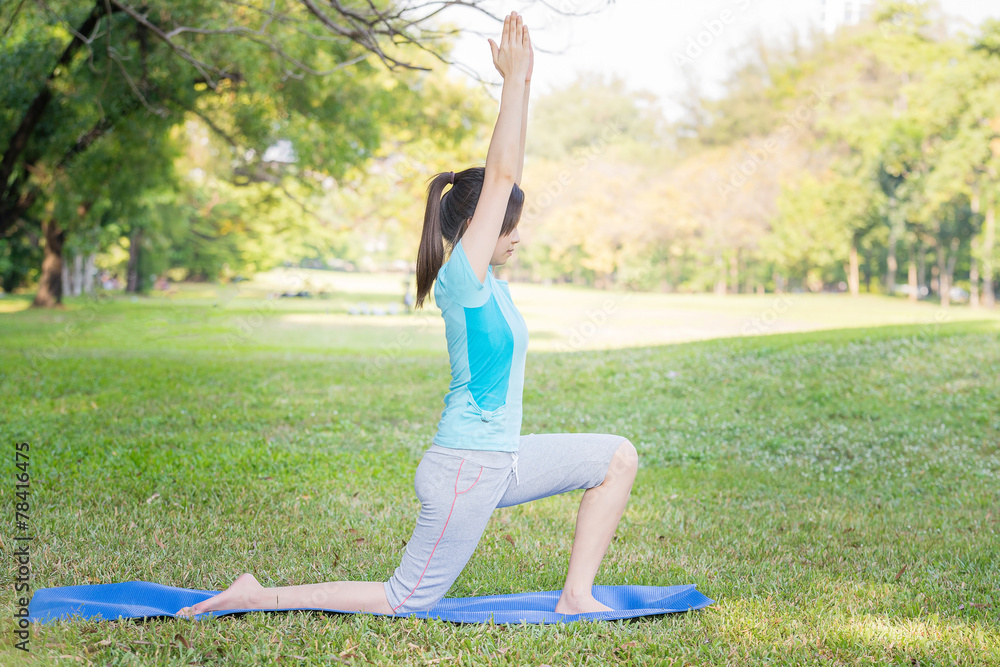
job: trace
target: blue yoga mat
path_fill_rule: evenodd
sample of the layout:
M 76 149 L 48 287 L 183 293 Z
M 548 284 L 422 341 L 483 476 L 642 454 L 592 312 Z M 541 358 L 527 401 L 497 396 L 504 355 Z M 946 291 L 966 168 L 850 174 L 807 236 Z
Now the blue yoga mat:
M 464 623 L 518 623 L 549 624 L 583 619 L 612 620 L 659 615 L 701 609 L 715 602 L 702 594 L 692 584 L 666 587 L 633 585 L 592 587 L 594 597 L 615 611 L 566 615 L 553 612 L 561 591 L 552 591 L 460 598 L 443 598 L 432 610 L 395 615 Z M 59 620 L 115 620 L 119 618 L 174 617 L 176 611 L 216 595 L 218 591 L 179 588 L 143 581 L 73 586 L 37 589 L 29 604 L 29 621 L 43 623 Z M 193 619 L 260 610 L 236 609 L 198 614 Z M 304 607 L 300 609 L 348 613 L 358 613 L 329 608 Z

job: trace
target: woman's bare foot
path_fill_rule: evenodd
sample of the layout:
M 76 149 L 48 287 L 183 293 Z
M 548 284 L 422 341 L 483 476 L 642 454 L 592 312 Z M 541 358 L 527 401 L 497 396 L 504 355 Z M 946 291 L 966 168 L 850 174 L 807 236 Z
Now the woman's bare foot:
M 590 593 L 584 596 L 574 597 L 570 596 L 564 591 L 555 608 L 555 612 L 570 615 L 582 613 L 588 613 L 604 611 L 615 611 L 611 608 L 597 601 Z
M 182 608 L 175 613 L 179 616 L 192 616 L 206 612 L 233 609 L 263 609 L 261 595 L 264 589 L 251 573 L 242 573 L 234 581 L 225 591 L 191 606 Z

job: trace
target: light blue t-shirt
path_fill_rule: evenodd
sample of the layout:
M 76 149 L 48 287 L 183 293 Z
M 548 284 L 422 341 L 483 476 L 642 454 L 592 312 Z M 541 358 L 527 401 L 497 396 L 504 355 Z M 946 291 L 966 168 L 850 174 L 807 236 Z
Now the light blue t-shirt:
M 524 320 L 512 302 L 507 281 L 495 280 L 492 264 L 488 268 L 486 283 L 481 282 L 473 271 L 460 240 L 455 246 L 448 260 L 439 270 L 434 288 L 435 302 L 441 310 L 445 325 L 452 379 L 444 399 L 445 406 L 433 442 L 443 447 L 513 452 L 518 450 L 522 417 L 522 396 L 528 333 Z

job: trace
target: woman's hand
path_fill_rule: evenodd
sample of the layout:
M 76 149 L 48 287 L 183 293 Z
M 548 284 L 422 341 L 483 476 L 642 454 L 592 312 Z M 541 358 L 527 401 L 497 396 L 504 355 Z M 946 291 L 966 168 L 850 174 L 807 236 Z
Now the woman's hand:
M 525 80 L 530 76 L 533 58 L 533 53 L 527 27 L 523 25 L 523 18 L 514 11 L 505 18 L 501 41 L 499 47 L 492 39 L 488 40 L 490 44 L 495 66 L 504 79 L 511 78 Z
M 527 26 L 524 26 L 524 33 L 528 44 L 529 54 L 529 61 L 527 71 L 525 77 L 525 82 L 529 83 L 531 78 L 533 67 L 533 48 L 531 44 Z

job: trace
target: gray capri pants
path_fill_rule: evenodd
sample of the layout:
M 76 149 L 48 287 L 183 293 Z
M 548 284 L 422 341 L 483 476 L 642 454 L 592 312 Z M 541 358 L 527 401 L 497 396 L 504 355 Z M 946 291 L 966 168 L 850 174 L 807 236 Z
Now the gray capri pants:
M 521 435 L 518 453 L 447 448 L 432 443 L 416 469 L 414 487 L 422 508 L 400 564 L 384 586 L 387 599 L 395 614 L 429 610 L 443 598 L 470 559 L 495 508 L 511 506 L 577 489 L 587 489 L 600 485 L 604 480 L 614 454 L 626 438 L 620 435 L 579 433 Z

